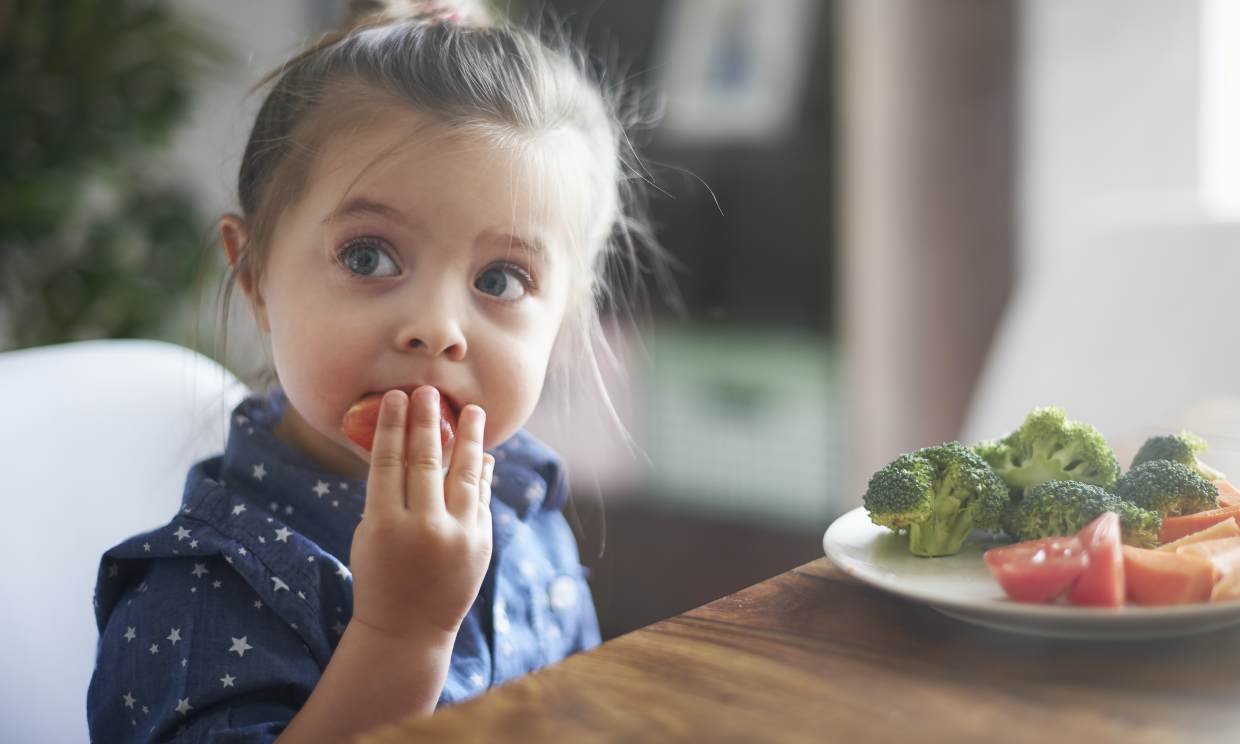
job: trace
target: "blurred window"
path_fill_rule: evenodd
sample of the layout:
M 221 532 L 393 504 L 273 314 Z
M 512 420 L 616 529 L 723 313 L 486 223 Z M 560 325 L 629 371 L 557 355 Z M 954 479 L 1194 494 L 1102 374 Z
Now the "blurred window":
M 1202 69 L 1202 134 L 1201 159 L 1203 195 L 1206 207 L 1214 216 L 1240 220 L 1240 102 L 1240 4 L 1232 0 L 1203 0 L 1202 15 L 1203 64 Z

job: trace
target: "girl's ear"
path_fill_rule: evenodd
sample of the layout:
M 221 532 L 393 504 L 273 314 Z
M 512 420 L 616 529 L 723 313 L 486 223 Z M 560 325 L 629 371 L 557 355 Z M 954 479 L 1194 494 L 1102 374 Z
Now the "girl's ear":
M 260 330 L 265 333 L 270 330 L 261 293 L 254 279 L 252 262 L 242 260 L 246 253 L 249 237 L 247 226 L 239 215 L 230 213 L 222 216 L 219 222 L 220 235 L 229 265 L 236 273 L 237 281 L 246 298 L 252 314 Z

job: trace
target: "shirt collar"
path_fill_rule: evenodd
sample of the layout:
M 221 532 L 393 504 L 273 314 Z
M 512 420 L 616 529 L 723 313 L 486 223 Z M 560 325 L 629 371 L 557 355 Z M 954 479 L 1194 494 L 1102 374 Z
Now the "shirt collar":
M 276 436 L 275 430 L 287 406 L 287 397 L 278 386 L 267 393 L 248 397 L 234 409 L 230 424 L 230 433 L 223 457 L 220 476 L 227 487 L 321 545 L 324 549 L 347 560 L 354 530 L 361 517 L 365 496 L 366 480 L 348 478 L 326 470 Z

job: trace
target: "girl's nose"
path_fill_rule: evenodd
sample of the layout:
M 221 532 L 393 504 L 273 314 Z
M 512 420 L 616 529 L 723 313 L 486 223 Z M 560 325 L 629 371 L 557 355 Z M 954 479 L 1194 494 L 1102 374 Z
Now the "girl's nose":
M 465 336 L 459 325 L 449 318 L 441 316 L 437 317 L 424 316 L 419 320 L 415 319 L 402 328 L 396 342 L 401 350 L 423 351 L 433 357 L 443 356 L 451 361 L 459 361 L 465 358 L 467 347 Z

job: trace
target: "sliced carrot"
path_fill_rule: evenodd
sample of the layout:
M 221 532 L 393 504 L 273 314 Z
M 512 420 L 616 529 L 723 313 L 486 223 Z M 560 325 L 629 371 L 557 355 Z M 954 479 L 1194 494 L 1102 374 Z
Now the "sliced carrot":
M 1240 600 L 1240 571 L 1233 571 L 1215 583 L 1210 599 L 1212 602 Z
M 1224 538 L 1205 540 L 1185 545 L 1177 549 L 1176 553 L 1182 555 L 1186 554 L 1199 556 L 1208 559 L 1212 559 L 1217 556 L 1221 556 L 1231 552 L 1240 552 L 1240 537 L 1228 537 Z
M 1127 600 L 1136 604 L 1158 606 L 1204 602 L 1210 599 L 1215 577 L 1215 569 L 1210 561 L 1199 556 L 1165 552 L 1124 545 L 1123 550 Z
M 1215 581 L 1210 600 L 1216 601 L 1240 599 L 1240 537 L 1204 541 L 1183 546 L 1176 551 L 1178 555 L 1195 555 L 1208 559 L 1214 567 Z
M 1190 534 L 1197 532 L 1232 517 L 1240 518 L 1240 506 L 1229 507 L 1205 511 L 1177 517 L 1166 517 L 1162 521 L 1159 537 L 1161 543 L 1168 543 Z
M 1228 481 L 1223 479 L 1213 481 L 1218 490 L 1218 499 L 1220 507 L 1223 508 L 1234 506 L 1240 506 L 1240 490 Z
M 1160 546 L 1156 550 L 1168 552 L 1176 552 L 1178 548 L 1195 543 L 1226 538 L 1240 537 L 1240 526 L 1237 522 L 1235 517 L 1228 517 L 1227 519 L 1204 529 L 1190 534 Z

